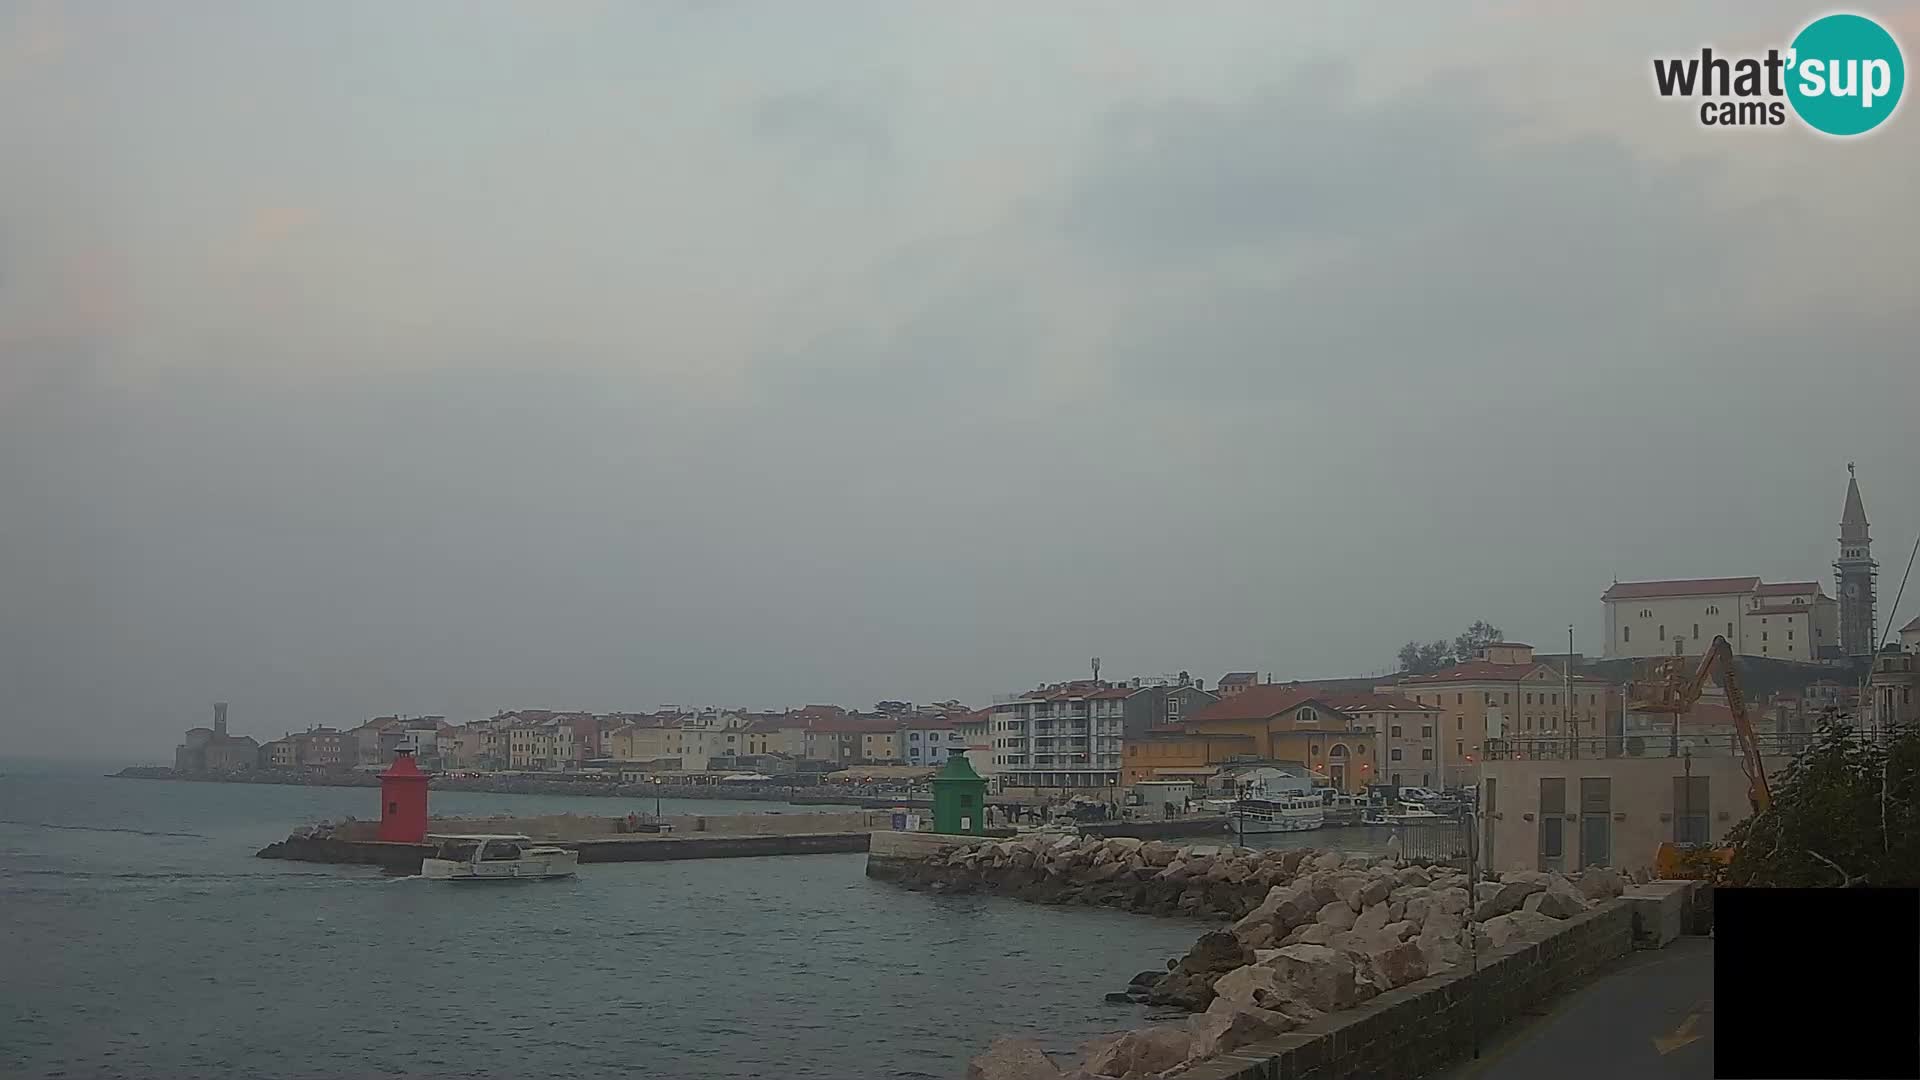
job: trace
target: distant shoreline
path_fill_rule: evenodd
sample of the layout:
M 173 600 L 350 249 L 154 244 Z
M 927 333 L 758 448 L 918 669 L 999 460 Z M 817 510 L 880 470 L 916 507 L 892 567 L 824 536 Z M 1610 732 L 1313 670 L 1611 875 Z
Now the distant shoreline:
M 637 799 L 663 798 L 777 802 L 804 805 L 832 805 L 855 806 L 872 796 L 820 787 L 754 786 L 741 789 L 712 785 L 624 784 L 515 777 L 456 778 L 435 776 L 428 785 L 435 790 L 501 794 L 567 795 Z M 363 772 L 314 773 L 259 770 L 240 773 L 184 774 L 163 766 L 130 766 L 107 776 L 115 778 L 220 783 L 268 784 L 294 786 L 379 787 L 379 774 Z

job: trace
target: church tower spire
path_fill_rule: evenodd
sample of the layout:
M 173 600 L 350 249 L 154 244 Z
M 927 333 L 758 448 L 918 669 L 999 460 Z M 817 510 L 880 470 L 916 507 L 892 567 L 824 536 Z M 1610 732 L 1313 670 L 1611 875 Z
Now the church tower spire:
M 1842 652 L 1848 656 L 1869 656 L 1875 651 L 1877 628 L 1875 620 L 1875 584 L 1877 564 L 1872 557 L 1869 525 L 1856 478 L 1854 463 L 1848 462 L 1849 482 L 1840 525 L 1839 557 L 1835 564 Z

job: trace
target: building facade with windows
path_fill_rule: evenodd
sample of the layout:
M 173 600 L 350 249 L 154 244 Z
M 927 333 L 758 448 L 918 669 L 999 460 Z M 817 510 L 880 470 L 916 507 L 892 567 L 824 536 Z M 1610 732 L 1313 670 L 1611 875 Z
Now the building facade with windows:
M 1371 782 L 1412 786 L 1433 787 L 1439 783 L 1439 738 L 1448 714 L 1437 705 L 1420 703 L 1401 693 L 1338 693 L 1324 695 L 1323 701 L 1347 716 L 1350 727 L 1373 734 L 1376 764 Z
M 1436 707 L 1444 713 L 1435 743 L 1436 781 L 1447 788 L 1473 784 L 1489 740 L 1537 742 L 1559 740 L 1573 736 L 1605 736 L 1609 731 L 1608 722 L 1618 703 L 1617 693 L 1607 683 L 1579 675 L 1566 679 L 1565 670 L 1534 660 L 1531 646 L 1516 641 L 1489 645 L 1482 658 L 1460 663 L 1431 674 L 1411 677 L 1378 687 L 1377 692 L 1401 694 L 1420 705 Z
M 958 719 L 953 717 L 911 716 L 904 718 L 896 737 L 900 758 L 911 766 L 940 767 L 951 753 L 965 753 L 967 744 Z
M 1007 697 L 992 706 L 988 733 L 997 774 L 1003 788 L 1029 788 L 1053 791 L 1114 791 L 1118 787 L 1122 762 L 1125 703 L 1134 690 L 1101 681 L 1084 680 L 1043 687 L 1029 693 Z
M 1233 756 L 1257 761 L 1296 764 L 1323 784 L 1346 792 L 1363 791 L 1367 784 L 1376 782 L 1380 771 L 1373 731 L 1354 727 L 1351 718 L 1333 705 L 1312 686 L 1258 684 L 1206 707 L 1177 725 L 1189 738 L 1239 737 Z M 1220 743 L 1211 753 L 1229 752 L 1229 744 Z
M 1839 605 L 1814 582 L 1763 583 L 1758 577 L 1616 582 L 1601 597 L 1606 609 L 1606 658 L 1637 658 L 1703 654 L 1715 636 L 1725 636 L 1737 654 L 1809 662 L 1841 656 Z

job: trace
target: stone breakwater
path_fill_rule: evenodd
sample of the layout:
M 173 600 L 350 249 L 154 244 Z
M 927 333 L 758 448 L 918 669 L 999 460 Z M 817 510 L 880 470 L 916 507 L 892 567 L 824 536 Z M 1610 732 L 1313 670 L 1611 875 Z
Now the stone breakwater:
M 1205 933 L 1186 955 L 1135 976 L 1129 987 L 1108 997 L 1190 1010 L 1189 1019 L 1116 1034 L 1087 1044 L 1078 1064 L 1064 1069 L 1024 1039 L 1000 1039 L 969 1065 L 969 1080 L 1030 1080 L 1170 1077 L 1249 1043 L 1278 1036 L 1387 992 L 1466 965 L 1471 947 L 1489 953 L 1513 942 L 1542 940 L 1571 918 L 1624 892 L 1625 879 L 1609 869 L 1574 876 L 1513 872 L 1472 886 L 1463 872 L 1446 865 L 1415 865 L 1380 856 L 1306 850 L 1266 851 L 1211 845 L 1176 846 L 1121 838 L 1031 836 L 1002 841 L 972 841 L 907 858 L 891 857 L 875 876 L 937 891 L 989 891 L 1044 903 L 1084 903 L 1157 914 L 1234 920 L 1230 928 Z

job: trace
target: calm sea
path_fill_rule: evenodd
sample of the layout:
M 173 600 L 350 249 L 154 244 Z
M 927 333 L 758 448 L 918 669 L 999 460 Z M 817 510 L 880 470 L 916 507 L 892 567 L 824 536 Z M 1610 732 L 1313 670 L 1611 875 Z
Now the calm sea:
M 0 1075 L 92 1077 L 599 1077 L 960 1077 L 966 1059 L 999 1033 L 1028 1033 L 1065 1052 L 1092 1035 L 1140 1024 L 1142 1009 L 1104 1004 L 1101 995 L 1190 946 L 1199 925 L 1091 909 L 1058 909 L 993 898 L 918 894 L 865 879 L 863 854 L 587 866 L 576 880 L 474 888 L 381 876 L 377 871 L 252 859 L 253 852 L 303 821 L 377 814 L 372 790 L 126 780 L 6 766 L 0 795 Z M 435 813 L 651 811 L 600 798 L 434 793 Z M 667 812 L 806 812 L 807 807 L 667 801 Z

